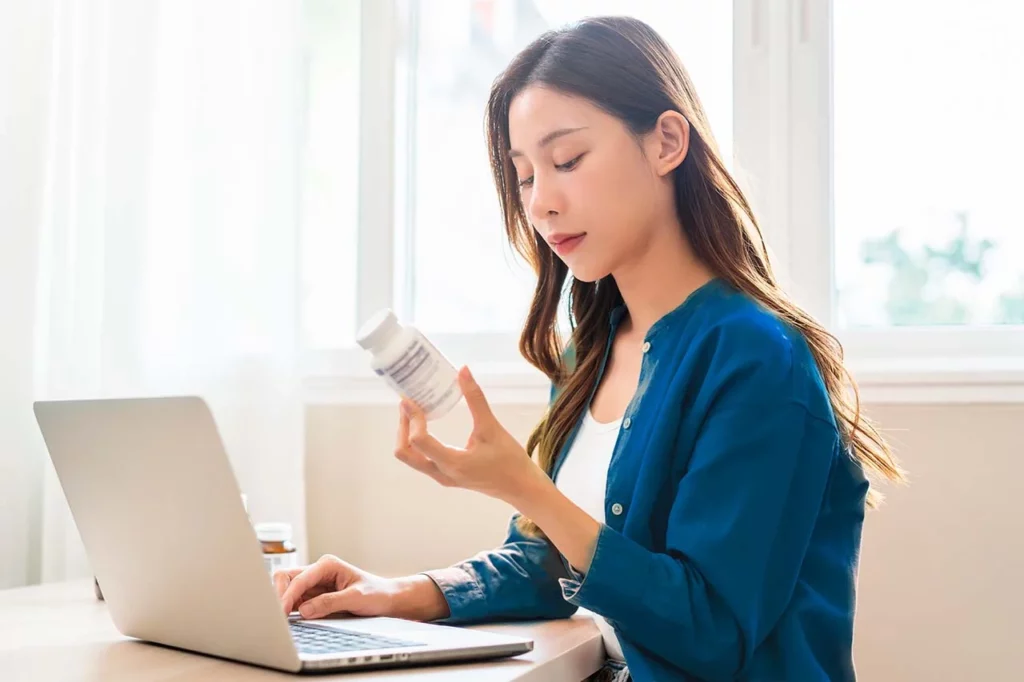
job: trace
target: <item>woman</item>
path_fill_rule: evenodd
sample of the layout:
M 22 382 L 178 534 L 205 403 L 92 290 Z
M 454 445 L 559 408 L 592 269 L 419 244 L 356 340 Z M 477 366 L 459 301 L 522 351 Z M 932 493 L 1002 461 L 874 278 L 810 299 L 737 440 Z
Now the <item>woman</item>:
M 856 564 L 868 487 L 865 472 L 898 481 L 902 473 L 879 434 L 860 417 L 855 399 L 848 396 L 840 346 L 823 328 L 786 298 L 774 279 L 751 207 L 723 163 L 694 88 L 675 54 L 649 26 L 627 18 L 595 18 L 542 36 L 517 56 L 492 87 L 487 113 L 489 152 L 508 237 L 536 269 L 538 282 L 520 345 L 524 356 L 553 380 L 550 408 L 523 448 L 498 422 L 467 369 L 459 376 L 475 424 L 466 449 L 447 448 L 431 436 L 417 407 L 403 401 L 395 456 L 444 485 L 473 489 L 506 501 L 517 509 L 505 545 L 447 568 L 403 579 L 383 579 L 327 556 L 312 566 L 275 577 L 284 608 L 314 619 L 335 611 L 452 622 L 568 617 L 582 607 L 592 612 L 604 636 L 610 663 L 593 679 L 674 680 L 853 680 L 852 645 Z M 557 310 L 566 287 L 574 330 L 564 351 L 557 330 Z

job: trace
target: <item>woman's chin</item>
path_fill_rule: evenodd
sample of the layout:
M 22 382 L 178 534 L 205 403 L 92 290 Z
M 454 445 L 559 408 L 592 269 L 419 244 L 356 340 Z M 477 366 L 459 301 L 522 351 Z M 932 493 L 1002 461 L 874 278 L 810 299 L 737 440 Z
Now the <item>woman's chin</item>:
M 573 277 L 577 280 L 588 283 L 592 283 L 602 279 L 610 274 L 607 268 L 595 267 L 595 265 L 578 262 L 576 263 L 567 263 Z

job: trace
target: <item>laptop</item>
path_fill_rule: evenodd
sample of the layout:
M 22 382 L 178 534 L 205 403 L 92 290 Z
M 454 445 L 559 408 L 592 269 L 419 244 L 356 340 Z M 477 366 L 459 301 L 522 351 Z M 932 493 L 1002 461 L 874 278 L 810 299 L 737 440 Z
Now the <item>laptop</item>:
M 467 629 L 388 618 L 332 618 L 308 621 L 284 614 L 263 561 L 261 549 L 242 503 L 240 492 L 209 407 L 198 396 L 70 401 L 41 401 L 34 404 L 36 418 L 116 628 L 126 636 L 176 648 L 290 672 L 339 671 L 509 657 L 531 651 L 532 640 Z

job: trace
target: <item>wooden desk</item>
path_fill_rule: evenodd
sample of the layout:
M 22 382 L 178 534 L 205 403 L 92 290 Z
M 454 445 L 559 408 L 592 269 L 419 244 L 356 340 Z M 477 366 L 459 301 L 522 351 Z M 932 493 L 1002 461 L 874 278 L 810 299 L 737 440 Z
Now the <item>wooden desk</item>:
M 223 682 L 276 681 L 301 679 L 359 681 L 367 680 L 443 682 L 563 682 L 583 679 L 597 670 L 603 661 L 603 647 L 598 629 L 586 615 L 566 620 L 529 623 L 476 626 L 487 630 L 531 637 L 535 643 L 534 651 L 517 658 L 494 662 L 362 672 L 300 678 L 292 675 L 147 644 L 125 638 L 113 627 L 104 603 L 94 599 L 91 582 L 72 582 L 0 591 L 0 679 L 4 682 L 199 682 L 212 681 Z

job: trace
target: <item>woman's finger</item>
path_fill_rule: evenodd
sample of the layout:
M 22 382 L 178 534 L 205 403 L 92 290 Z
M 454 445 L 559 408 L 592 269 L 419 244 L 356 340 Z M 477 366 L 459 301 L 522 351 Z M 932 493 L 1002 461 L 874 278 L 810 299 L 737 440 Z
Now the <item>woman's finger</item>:
M 410 423 L 408 415 L 404 409 L 399 409 L 399 423 L 398 434 L 394 453 L 396 458 L 403 462 L 425 473 L 429 473 L 423 470 L 423 466 L 431 463 L 423 455 L 417 452 L 411 447 L 409 434 L 410 428 Z
M 273 577 L 273 581 L 277 595 L 279 599 L 283 596 L 288 586 L 293 578 L 302 572 L 303 568 L 295 568 L 291 569 L 281 569 L 274 572 Z
M 312 589 L 301 595 L 292 607 L 292 611 L 300 610 L 301 605 L 326 593 L 334 591 L 333 586 L 320 585 Z
M 441 485 L 448 487 L 454 485 L 454 481 L 442 472 L 436 464 L 421 453 L 412 448 L 403 448 L 395 452 L 396 458 L 412 468 L 432 478 Z
M 408 447 L 409 445 L 409 418 L 405 410 L 400 405 L 399 414 L 399 425 L 396 444 L 396 453 Z
M 485 429 L 495 425 L 497 421 L 481 388 L 467 367 L 462 367 L 458 375 L 458 380 L 467 405 L 471 413 L 475 429 Z
M 436 464 L 410 446 L 410 419 L 403 400 L 403 405 L 399 412 L 399 426 L 395 452 L 396 458 L 418 471 L 433 478 L 438 483 L 446 486 L 451 485 L 451 480 L 442 473 Z
M 425 416 L 419 408 L 407 401 L 403 401 L 402 409 L 407 418 L 409 425 L 408 443 L 416 450 L 427 456 L 430 460 L 439 462 L 443 465 L 451 459 L 450 449 L 429 433 Z
M 345 612 L 350 612 L 357 607 L 364 596 L 357 586 L 351 586 L 343 590 L 327 592 L 303 603 L 299 609 L 300 615 L 305 619 L 323 618 L 334 613 Z
M 281 599 L 285 613 L 291 613 L 301 601 L 304 595 L 318 586 L 328 578 L 329 569 L 325 561 L 321 560 L 300 570 L 298 574 L 292 577 Z

